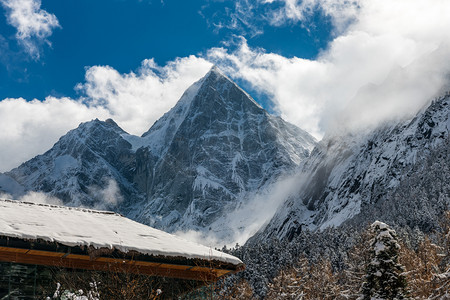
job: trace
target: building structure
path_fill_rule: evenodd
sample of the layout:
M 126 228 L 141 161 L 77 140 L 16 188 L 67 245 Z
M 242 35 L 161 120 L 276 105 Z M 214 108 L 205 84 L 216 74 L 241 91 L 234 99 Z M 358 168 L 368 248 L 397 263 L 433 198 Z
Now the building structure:
M 5 200 L 0 200 L 0 299 L 40 299 L 51 291 L 62 278 L 69 278 L 68 282 L 74 282 L 74 278 L 91 282 L 95 278 L 125 280 L 132 277 L 148 284 L 154 285 L 154 290 L 164 294 L 161 298 L 171 299 L 216 281 L 223 276 L 232 274 L 244 269 L 242 261 L 231 255 L 180 238 L 176 236 L 133 221 L 116 213 L 79 208 Z

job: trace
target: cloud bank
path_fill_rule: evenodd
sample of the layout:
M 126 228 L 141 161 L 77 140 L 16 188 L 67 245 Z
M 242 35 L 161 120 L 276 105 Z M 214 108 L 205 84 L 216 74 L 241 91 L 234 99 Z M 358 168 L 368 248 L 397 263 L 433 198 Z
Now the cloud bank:
M 64 134 L 75 127 L 81 122 L 98 117 L 105 118 L 109 115 L 106 109 L 99 107 L 89 107 L 78 101 L 68 98 L 60 98 L 48 97 L 43 101 L 35 100 L 27 102 L 25 99 L 5 99 L 0 102 L 0 125 L 2 129 L 0 135 L 0 172 L 9 170 L 14 167 L 38 154 L 45 152 Z
M 335 124 L 332 120 L 346 108 L 349 124 L 376 123 L 389 119 L 404 111 L 414 111 L 446 85 L 447 80 L 450 37 L 450 2 L 439 0 L 367 0 L 361 1 L 313 0 L 302 1 L 284 0 L 255 1 L 260 5 L 273 5 L 278 3 L 274 10 L 267 11 L 265 18 L 274 25 L 286 22 L 308 22 L 308 15 L 317 7 L 331 17 L 339 35 L 313 60 L 303 59 L 295 57 L 289 58 L 249 47 L 244 37 L 235 51 L 224 48 L 212 48 L 202 55 L 179 58 L 162 66 L 157 66 L 152 59 L 144 60 L 139 68 L 134 72 L 123 74 L 108 66 L 93 66 L 86 70 L 85 81 L 76 86 L 82 96 L 78 99 L 48 97 L 43 100 L 6 99 L 0 102 L 0 138 L 4 141 L 0 146 L 0 171 L 5 171 L 50 148 L 59 137 L 82 122 L 97 118 L 103 119 L 112 118 L 128 132 L 139 135 L 146 131 L 159 117 L 173 106 L 187 87 L 205 74 L 214 62 L 232 78 L 247 81 L 256 95 L 263 94 L 272 98 L 274 110 L 287 120 L 321 138 L 327 129 Z M 31 11 L 40 12 L 35 1 L 21 0 Z M 42 28 L 42 37 L 46 38 L 49 31 Z M 46 28 L 55 28 L 50 20 Z M 11 1 L 0 0 L 4 6 Z
M 41 0 L 0 0 L 0 4 L 5 8 L 6 12 L 7 22 L 17 29 L 16 38 L 23 47 L 24 49 L 33 59 L 38 60 L 40 57 L 40 48 L 42 44 L 52 45 L 48 39 L 52 34 L 54 29 L 60 27 L 58 20 L 54 14 L 51 14 L 41 8 Z

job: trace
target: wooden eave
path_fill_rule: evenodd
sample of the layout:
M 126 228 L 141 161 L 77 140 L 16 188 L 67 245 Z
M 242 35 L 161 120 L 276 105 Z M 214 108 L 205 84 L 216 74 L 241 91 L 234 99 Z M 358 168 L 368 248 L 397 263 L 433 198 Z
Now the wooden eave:
M 69 247 L 52 242 L 32 241 L 27 241 L 15 238 L 0 237 L 0 261 L 7 262 L 42 265 L 55 267 L 102 271 L 141 274 L 207 282 L 217 281 L 220 277 L 238 272 L 245 268 L 243 264 L 239 265 L 225 264 L 212 261 L 200 260 L 179 259 L 168 257 L 155 257 L 147 255 L 131 255 L 122 253 L 115 250 L 113 255 L 104 255 L 94 256 L 85 249 L 78 247 Z M 105 253 L 111 252 L 111 249 L 106 249 Z

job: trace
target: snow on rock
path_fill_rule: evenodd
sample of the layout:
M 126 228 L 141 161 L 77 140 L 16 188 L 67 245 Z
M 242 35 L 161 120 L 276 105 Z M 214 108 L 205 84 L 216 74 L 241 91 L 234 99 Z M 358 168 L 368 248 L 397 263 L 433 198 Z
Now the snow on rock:
M 382 222 L 377 220 L 378 221 L 373 222 L 371 226 L 374 228 L 376 228 L 383 229 L 383 230 L 388 228 L 388 225 Z
M 70 172 L 70 169 L 72 169 L 76 168 L 78 164 L 76 159 L 73 157 L 69 155 L 64 155 L 57 157 L 54 161 L 54 165 L 53 172 L 51 176 L 57 179 L 58 178 L 65 173 Z
M 60 243 L 69 246 L 92 246 L 96 248 L 103 248 L 116 249 L 126 253 L 132 250 L 148 255 L 192 258 L 208 260 L 216 260 L 237 265 L 243 263 L 238 258 L 180 238 L 176 236 L 133 221 L 116 213 L 77 208 L 29 203 L 10 200 L 0 200 L 0 236 L 13 237 L 24 239 L 41 239 L 47 241 Z

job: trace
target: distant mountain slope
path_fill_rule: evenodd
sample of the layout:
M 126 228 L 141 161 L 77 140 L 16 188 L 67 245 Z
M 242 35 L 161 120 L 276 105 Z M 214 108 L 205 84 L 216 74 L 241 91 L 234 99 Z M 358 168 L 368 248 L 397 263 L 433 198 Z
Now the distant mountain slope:
M 267 188 L 282 175 L 293 170 L 304 159 L 309 156 L 316 143 L 315 139 L 304 131 L 266 112 L 246 93 L 214 66 L 207 75 L 189 88 L 174 107 L 160 119 L 141 137 L 129 135 L 110 119 L 104 122 L 97 120 L 84 123 L 64 136 L 47 152 L 4 174 L 6 183 L 14 180 L 30 191 L 41 191 L 60 198 L 66 205 L 114 209 L 134 219 L 167 231 L 190 230 L 221 232 L 221 237 L 227 239 L 237 230 L 225 222 L 214 224 L 218 219 L 222 220 L 250 201 L 257 192 Z
M 60 199 L 67 205 L 74 206 L 97 207 L 111 210 L 119 199 L 111 199 L 114 197 L 137 198 L 141 197 L 131 182 L 134 170 L 134 154 L 131 150 L 131 145 L 121 136 L 126 133 L 112 120 L 100 121 L 96 119 L 90 122 L 83 123 L 76 129 L 70 131 L 64 136 L 47 152 L 24 163 L 6 174 L 13 178 L 28 190 L 47 193 Z M 102 191 L 106 193 L 109 189 L 110 195 L 109 201 L 105 201 Z
M 275 237 L 290 240 L 303 229 L 312 229 L 338 226 L 344 222 L 357 222 L 364 224 L 375 218 L 388 221 L 392 224 L 407 225 L 411 227 L 418 226 L 423 230 L 429 230 L 438 223 L 439 215 L 450 207 L 450 185 L 447 180 L 450 176 L 449 148 L 450 114 L 450 94 L 446 93 L 420 112 L 414 119 L 397 123 L 392 122 L 369 133 L 358 133 L 328 136 L 316 146 L 310 157 L 301 164 L 300 168 L 303 180 L 297 194 L 289 198 L 279 209 L 268 225 L 255 237 L 254 241 Z

